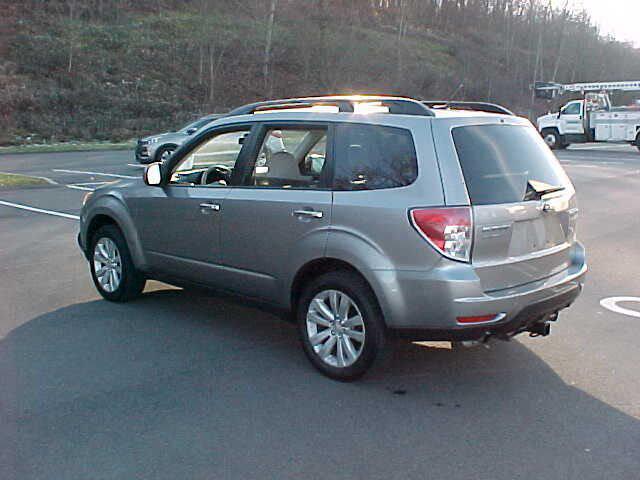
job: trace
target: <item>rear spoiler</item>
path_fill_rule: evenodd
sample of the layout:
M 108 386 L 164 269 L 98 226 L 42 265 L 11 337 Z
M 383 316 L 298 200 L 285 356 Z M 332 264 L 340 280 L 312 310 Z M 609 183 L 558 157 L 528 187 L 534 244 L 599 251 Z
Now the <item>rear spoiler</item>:
M 512 116 L 516 116 L 512 111 L 500 105 L 492 103 L 482 102 L 455 101 L 439 100 L 432 100 L 430 101 L 422 101 L 423 104 L 429 108 L 437 110 L 439 109 L 460 110 L 468 110 L 499 114 Z

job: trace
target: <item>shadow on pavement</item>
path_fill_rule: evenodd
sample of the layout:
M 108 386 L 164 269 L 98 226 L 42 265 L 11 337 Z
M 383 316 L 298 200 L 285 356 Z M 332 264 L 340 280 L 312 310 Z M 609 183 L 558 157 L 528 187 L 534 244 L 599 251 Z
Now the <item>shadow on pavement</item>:
M 188 291 L 166 290 L 146 294 L 140 301 L 122 305 L 98 301 L 73 305 L 42 315 L 16 329 L 0 342 L 0 449 L 0 477 L 4 479 L 147 478 L 187 479 L 206 478 L 417 478 L 565 479 L 638 478 L 640 427 L 637 420 L 563 382 L 549 366 L 518 342 L 496 343 L 492 349 L 444 350 L 403 343 L 393 344 L 385 360 L 360 382 L 345 385 L 326 379 L 311 368 L 298 345 L 295 328 L 270 315 L 227 300 Z

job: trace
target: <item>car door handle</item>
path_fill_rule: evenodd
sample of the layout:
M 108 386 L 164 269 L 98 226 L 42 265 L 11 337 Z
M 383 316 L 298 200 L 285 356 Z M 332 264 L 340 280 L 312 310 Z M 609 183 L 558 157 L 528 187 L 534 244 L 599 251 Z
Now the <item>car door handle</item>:
M 215 203 L 202 203 L 198 206 L 202 209 L 206 209 L 215 211 L 219 211 L 221 207 L 220 206 L 219 204 Z
M 295 210 L 291 213 L 295 216 L 303 216 L 308 217 L 317 218 L 319 219 L 323 217 L 323 212 L 321 211 L 309 210 Z

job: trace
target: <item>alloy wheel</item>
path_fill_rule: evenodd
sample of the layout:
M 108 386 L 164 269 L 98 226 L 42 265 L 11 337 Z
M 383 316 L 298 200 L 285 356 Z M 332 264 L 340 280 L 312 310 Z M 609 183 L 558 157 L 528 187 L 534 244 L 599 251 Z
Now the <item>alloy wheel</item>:
M 105 237 L 101 237 L 96 243 L 94 248 L 93 261 L 95 276 L 101 288 L 106 292 L 111 293 L 117 290 L 120 285 L 122 278 L 122 261 L 120 253 L 115 243 L 112 239 Z
M 306 317 L 306 330 L 312 349 L 323 362 L 331 366 L 341 368 L 348 367 L 354 364 L 362 354 L 365 342 L 365 324 L 360 310 L 355 302 L 346 294 L 337 290 L 323 290 L 316 295 L 309 304 Z

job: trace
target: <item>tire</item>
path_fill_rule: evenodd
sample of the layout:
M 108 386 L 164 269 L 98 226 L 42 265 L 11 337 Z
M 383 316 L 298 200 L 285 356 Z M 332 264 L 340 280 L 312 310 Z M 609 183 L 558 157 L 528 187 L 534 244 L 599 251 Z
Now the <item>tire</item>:
M 562 135 L 555 129 L 543 129 L 541 133 L 544 140 L 547 145 L 553 150 L 565 149 L 568 145 L 566 144 Z
M 145 277 L 135 268 L 127 243 L 118 227 L 114 225 L 106 225 L 99 228 L 91 237 L 89 253 L 89 261 L 92 279 L 98 291 L 104 299 L 114 302 L 126 302 L 140 295 L 144 288 L 146 281 Z M 96 268 L 105 267 L 107 259 L 110 265 L 106 268 L 107 272 L 99 276 L 96 272 Z M 108 271 L 116 271 L 114 276 Z
M 341 381 L 352 381 L 362 376 L 372 365 L 383 348 L 385 339 L 385 324 L 375 296 L 368 285 L 359 275 L 346 271 L 334 271 L 322 275 L 310 281 L 303 290 L 297 305 L 296 316 L 300 338 L 305 354 L 315 368 L 330 378 Z M 331 305 L 346 306 L 346 310 L 334 309 L 342 314 L 340 324 L 330 320 L 334 310 Z M 318 301 L 323 303 L 327 310 L 320 307 Z M 313 340 L 320 340 L 314 347 Z M 347 300 L 350 304 L 340 303 Z
M 635 141 L 635 145 L 638 149 L 639 151 L 640 149 L 640 134 L 637 135 L 639 136 L 637 136 Z
M 155 158 L 155 162 L 163 162 L 167 160 L 177 149 L 177 146 L 173 145 L 169 145 L 161 147 L 156 151 Z

